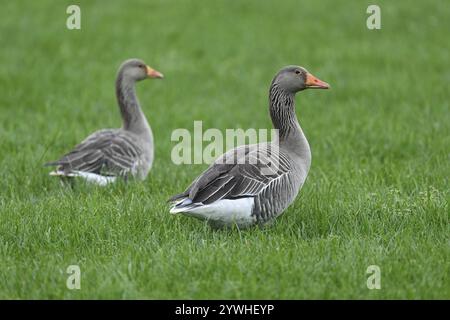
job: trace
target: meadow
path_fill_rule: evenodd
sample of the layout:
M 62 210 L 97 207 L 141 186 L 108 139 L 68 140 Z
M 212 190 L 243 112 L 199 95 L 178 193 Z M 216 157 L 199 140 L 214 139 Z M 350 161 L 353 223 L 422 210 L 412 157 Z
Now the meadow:
M 367 30 L 367 1 L 240 1 L 153 0 L 149 1 L 76 1 L 81 9 L 81 30 L 66 29 L 66 9 L 71 1 L 19 1 L 2 2 L 0 27 L 0 299 L 396 299 L 450 299 L 449 149 L 450 145 L 449 89 L 450 75 L 449 47 L 450 11 L 447 1 L 377 1 L 381 9 L 381 30 Z M 169 214 L 166 199 L 181 191 L 208 165 L 173 165 L 171 133 L 178 128 L 193 130 L 194 121 L 203 120 L 203 128 L 250 128 L 263 129 L 272 128 L 268 112 L 268 88 L 275 71 L 288 64 L 300 64 L 333 87 L 327 91 L 309 90 L 296 95 L 297 113 L 314 155 L 308 179 L 296 201 L 271 227 L 214 231 L 201 221 Z M 139 57 L 166 75 L 163 81 L 147 80 L 138 84 L 137 93 L 154 133 L 156 150 L 154 166 L 146 181 L 115 184 L 104 188 L 78 182 L 73 189 L 62 187 L 42 164 L 63 154 L 94 130 L 121 125 L 114 93 L 115 74 L 123 59 Z M 81 270 L 81 290 L 69 290 L 66 286 L 68 265 L 78 265 Z M 368 290 L 366 269 L 373 264 L 381 269 L 381 289 Z

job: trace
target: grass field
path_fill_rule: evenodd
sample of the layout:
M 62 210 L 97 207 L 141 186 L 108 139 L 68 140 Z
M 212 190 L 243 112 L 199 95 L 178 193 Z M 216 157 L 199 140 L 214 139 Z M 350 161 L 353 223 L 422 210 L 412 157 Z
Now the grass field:
M 11 1 L 2 3 L 0 15 L 0 298 L 72 298 L 186 298 L 361 299 L 398 298 L 403 299 L 450 298 L 449 150 L 450 144 L 449 88 L 450 72 L 448 32 L 450 28 L 448 1 L 341 1 L 202 1 L 81 1 L 81 30 L 66 29 L 68 1 Z M 268 86 L 276 71 L 287 64 L 300 64 L 332 86 L 332 91 L 306 91 L 297 95 L 297 114 L 314 153 L 309 177 L 295 203 L 268 229 L 213 231 L 201 221 L 168 214 L 167 198 L 185 188 L 207 165 L 173 165 L 169 154 L 175 144 L 169 138 L 176 127 L 192 130 L 194 120 L 203 120 L 203 128 L 271 128 L 267 103 Z M 138 57 L 165 74 L 165 80 L 138 83 L 138 95 L 155 134 L 156 156 L 152 172 L 145 181 L 100 188 L 80 183 L 73 189 L 61 187 L 58 180 L 50 177 L 43 163 L 57 158 L 95 129 L 121 126 L 114 93 L 114 82 L 118 64 L 129 57 Z M 382 30 L 366 29 L 367 6 L 376 2 L 382 9 Z M 67 266 L 75 264 L 81 267 L 81 290 L 66 289 Z M 381 290 L 369 290 L 366 285 L 368 265 L 378 265 L 381 270 Z

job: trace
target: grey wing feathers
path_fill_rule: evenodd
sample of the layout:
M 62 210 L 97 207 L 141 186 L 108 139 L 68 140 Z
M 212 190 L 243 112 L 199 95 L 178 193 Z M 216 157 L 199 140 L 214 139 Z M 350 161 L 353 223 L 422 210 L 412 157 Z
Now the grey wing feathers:
M 270 168 L 265 161 L 253 162 L 248 161 L 253 157 L 260 160 L 264 160 L 265 150 L 256 149 L 252 146 L 247 146 L 242 156 L 245 161 L 240 161 L 233 164 L 223 162 L 228 159 L 232 153 L 238 151 L 236 148 L 219 159 L 197 178 L 185 192 L 171 198 L 169 201 L 175 201 L 187 197 L 194 203 L 199 203 L 208 204 L 216 201 L 220 199 L 235 199 L 243 197 L 253 197 L 257 195 L 267 188 L 278 183 L 290 171 L 289 162 L 285 155 L 278 153 L 278 165 L 276 170 L 266 170 Z
M 102 130 L 92 134 L 77 146 L 70 152 L 66 154 L 57 161 L 47 163 L 46 165 L 58 166 L 58 170 L 67 173 L 74 171 L 80 171 L 114 176 L 119 175 L 125 175 L 132 172 L 142 152 L 134 141 L 131 135 L 119 130 Z

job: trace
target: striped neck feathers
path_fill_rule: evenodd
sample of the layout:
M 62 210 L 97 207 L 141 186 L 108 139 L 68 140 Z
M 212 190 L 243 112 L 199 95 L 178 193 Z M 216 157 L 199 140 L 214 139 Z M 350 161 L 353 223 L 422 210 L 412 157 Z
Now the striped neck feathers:
M 299 126 L 295 111 L 295 101 L 294 103 L 295 94 L 286 91 L 280 88 L 278 84 L 273 84 L 270 89 L 269 98 L 269 105 L 270 113 L 272 121 L 274 128 L 279 131 L 279 136 L 280 140 L 286 139 L 290 135 L 298 133 Z
M 120 72 L 116 81 L 116 95 L 120 110 L 123 122 L 123 129 L 139 134 L 147 130 L 148 124 L 144 114 L 143 113 L 136 95 L 135 86 L 136 81 L 125 76 Z
M 269 99 L 270 105 L 270 113 L 274 128 L 278 130 L 278 142 L 281 148 L 288 150 L 292 155 L 296 155 L 300 160 L 304 167 L 308 169 L 311 161 L 311 153 L 309 144 L 299 124 L 295 111 L 295 101 L 294 103 L 295 94 L 281 89 L 277 84 L 272 84 L 270 91 Z

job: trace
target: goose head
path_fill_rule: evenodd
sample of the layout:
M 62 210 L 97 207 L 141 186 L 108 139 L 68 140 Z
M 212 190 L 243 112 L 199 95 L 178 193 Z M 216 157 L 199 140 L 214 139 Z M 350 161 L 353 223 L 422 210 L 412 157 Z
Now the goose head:
M 314 89 L 326 89 L 330 88 L 329 84 L 317 78 L 310 73 L 304 68 L 299 66 L 288 66 L 283 68 L 277 73 L 272 82 L 272 85 L 278 85 L 282 89 L 290 93 L 296 94 L 295 93 L 309 88 Z
M 142 60 L 138 59 L 129 59 L 122 63 L 119 69 L 119 73 L 122 77 L 132 81 L 140 81 L 149 78 L 161 79 L 164 77 L 163 74 L 157 71 L 145 64 Z

